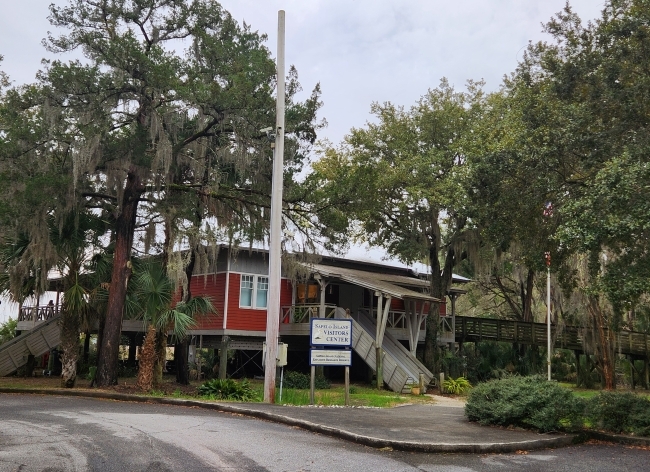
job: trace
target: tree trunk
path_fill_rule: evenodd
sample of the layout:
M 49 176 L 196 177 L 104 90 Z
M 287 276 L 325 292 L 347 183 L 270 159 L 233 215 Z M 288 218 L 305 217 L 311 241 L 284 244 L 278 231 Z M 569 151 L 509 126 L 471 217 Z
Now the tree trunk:
M 188 341 L 187 337 L 185 337 L 175 344 L 176 360 L 176 382 L 182 385 L 189 385 L 188 345 Z M 196 260 L 196 248 L 192 247 L 191 252 L 190 259 L 185 270 L 186 277 L 188 282 L 187 287 L 181 298 L 186 304 L 192 297 L 191 288 L 191 279 Z
M 76 381 L 77 365 L 79 350 L 79 328 L 78 317 L 70 313 L 64 308 L 62 311 L 60 322 L 61 336 L 61 344 L 60 342 L 62 368 L 61 377 L 61 387 L 68 388 L 74 388 Z
M 613 338 L 610 335 L 611 333 L 605 316 L 597 298 L 593 296 L 589 296 L 587 306 L 588 311 L 592 319 L 592 324 L 593 328 L 596 332 L 596 339 L 598 340 L 595 351 L 598 368 L 603 378 L 604 385 L 604 389 L 609 390 L 615 389 L 615 378 Z
M 138 388 L 143 391 L 151 391 L 154 385 L 154 365 L 156 362 L 157 353 L 156 352 L 156 337 L 157 333 L 154 326 L 150 325 L 147 332 L 140 355 L 137 385 Z
M 156 339 L 156 363 L 154 369 L 154 386 L 158 387 L 162 384 L 163 380 L 163 372 L 165 364 L 166 359 L 167 339 L 166 328 L 161 332 L 157 332 Z
M 188 347 L 188 341 L 186 336 L 180 342 L 175 343 L 176 371 L 176 382 L 182 385 L 189 385 Z
M 436 239 L 436 243 L 429 246 L 429 256 L 431 267 L 431 296 L 444 300 L 447 292 L 451 283 L 453 266 L 455 262 L 455 250 L 450 246 L 447 251 L 445 258 L 445 265 L 442 271 L 438 256 L 440 245 L 440 236 L 438 235 Z M 436 303 L 430 304 L 426 325 L 424 352 L 424 364 L 431 372 L 436 373 L 440 371 L 440 350 L 437 342 L 440 319 L 440 306 Z
M 128 280 L 131 274 L 131 266 L 130 257 L 133 241 L 139 200 L 144 190 L 140 178 L 135 169 L 131 168 L 128 173 L 122 204 L 122 210 L 116 220 L 115 227 L 115 247 L 113 259 L 113 266 L 106 317 L 98 363 L 97 380 L 97 386 L 103 387 L 117 384 L 119 343 L 123 311 L 126 295 Z
M 31 377 L 34 375 L 35 363 L 35 356 L 31 354 L 28 354 L 27 363 L 26 362 L 25 372 L 25 376 L 27 377 Z
M 84 364 L 87 364 L 89 359 L 90 341 L 90 337 L 91 335 L 89 330 L 86 330 L 85 333 L 83 351 L 83 360 Z
M 521 283 L 521 287 L 522 295 L 521 293 L 522 305 L 522 315 L 523 321 L 528 322 L 533 322 L 532 305 L 535 272 L 531 269 L 529 269 L 527 275 L 525 287 Z

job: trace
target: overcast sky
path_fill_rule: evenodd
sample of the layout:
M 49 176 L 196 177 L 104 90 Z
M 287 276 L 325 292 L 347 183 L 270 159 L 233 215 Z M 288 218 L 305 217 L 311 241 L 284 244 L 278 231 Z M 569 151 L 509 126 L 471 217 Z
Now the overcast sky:
M 240 22 L 246 21 L 254 30 L 268 34 L 268 46 L 275 56 L 277 31 L 277 10 L 286 10 L 287 63 L 296 66 L 306 95 L 320 81 L 324 105 L 320 115 L 330 123 L 320 136 L 334 142 L 340 141 L 351 127 L 361 127 L 369 118 L 370 104 L 374 101 L 410 106 L 430 88 L 436 87 L 443 76 L 460 89 L 468 79 L 485 79 L 487 91 L 498 89 L 504 75 L 513 71 L 528 42 L 544 39 L 541 26 L 565 6 L 564 0 L 245 0 L 223 0 L 222 4 Z M 65 0 L 0 0 L 0 54 L 6 58 L 0 66 L 16 84 L 33 81 L 42 58 L 48 56 L 40 42 L 52 28 L 47 19 L 49 3 L 65 4 Z M 572 0 L 571 4 L 584 22 L 598 17 L 603 6 L 602 0 Z M 4 311 L 4 303 L 0 308 L 0 322 Z

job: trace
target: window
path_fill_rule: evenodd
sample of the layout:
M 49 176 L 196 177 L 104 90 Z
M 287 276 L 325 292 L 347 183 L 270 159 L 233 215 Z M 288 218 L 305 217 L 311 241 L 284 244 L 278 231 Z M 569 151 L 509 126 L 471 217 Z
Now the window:
M 269 287 L 269 280 L 267 276 L 245 275 L 241 275 L 240 292 L 240 307 L 249 308 L 265 309 L 267 306 L 268 293 Z

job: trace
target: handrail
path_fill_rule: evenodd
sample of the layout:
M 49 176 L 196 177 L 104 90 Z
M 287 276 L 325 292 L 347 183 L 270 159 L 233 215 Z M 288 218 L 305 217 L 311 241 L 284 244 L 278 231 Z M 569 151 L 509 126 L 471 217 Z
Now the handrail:
M 18 321 L 30 321 L 34 320 L 34 314 L 36 314 L 35 321 L 43 321 L 48 320 L 55 317 L 59 315 L 61 311 L 61 305 L 51 305 L 47 305 L 37 306 L 25 306 L 21 307 L 18 318 Z
M 29 331 L 25 331 L 20 335 L 15 337 L 8 341 L 4 343 L 0 344 L 0 349 L 4 350 L 15 344 L 22 342 L 25 338 L 22 336 L 28 336 L 36 330 L 31 330 Z M 56 317 L 46 320 L 45 322 L 38 325 L 37 326 L 39 329 L 56 321 Z
M 321 304 L 301 304 L 299 305 L 284 306 L 280 308 L 282 313 L 281 320 L 282 323 L 309 323 L 312 318 L 320 318 L 320 314 Z M 337 305 L 327 304 L 325 306 L 325 318 L 334 318 Z
M 497 319 L 456 316 L 456 340 L 461 342 L 490 341 L 500 341 L 545 346 L 547 345 L 547 327 L 546 323 L 540 323 Z M 617 351 L 623 354 L 646 355 L 648 351 L 648 334 L 631 331 L 619 331 L 616 336 Z M 551 337 L 554 341 L 555 347 L 584 351 L 583 339 L 584 329 L 577 326 L 565 326 L 558 334 L 558 328 L 556 324 L 551 324 Z

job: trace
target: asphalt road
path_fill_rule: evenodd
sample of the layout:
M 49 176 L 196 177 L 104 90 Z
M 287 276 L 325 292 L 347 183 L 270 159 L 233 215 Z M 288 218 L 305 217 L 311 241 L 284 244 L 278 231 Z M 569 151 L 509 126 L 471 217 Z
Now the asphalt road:
M 116 402 L 79 398 L 0 394 L 0 472 L 9 471 L 209 471 L 397 471 L 456 472 L 524 470 L 529 471 L 650 471 L 650 451 L 615 445 L 592 444 L 553 450 L 537 451 L 526 454 L 484 455 L 433 455 L 377 450 L 286 426 L 244 417 L 185 407 Z

